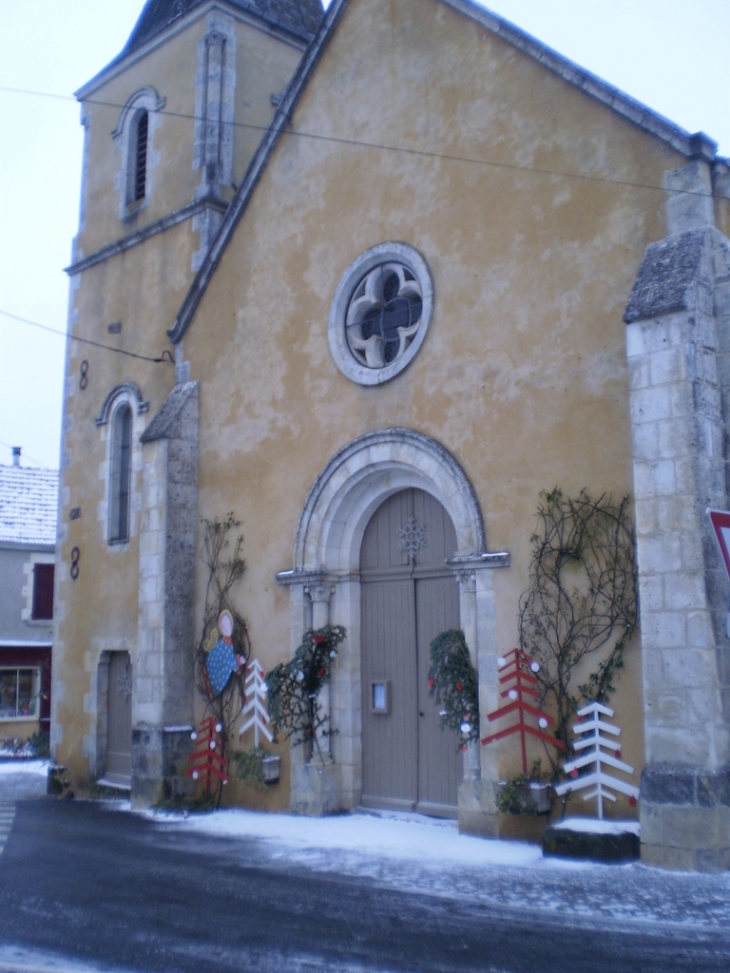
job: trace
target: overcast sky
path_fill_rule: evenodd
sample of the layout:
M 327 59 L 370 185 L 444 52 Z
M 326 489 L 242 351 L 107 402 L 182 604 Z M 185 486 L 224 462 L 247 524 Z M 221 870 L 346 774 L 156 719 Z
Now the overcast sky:
M 123 46 L 144 4 L 139 0 L 0 0 L 0 299 L 0 310 L 64 332 L 66 325 L 68 285 L 63 269 L 69 262 L 72 238 L 77 228 L 82 140 L 78 107 L 71 93 L 113 58 Z M 718 142 L 720 153 L 730 157 L 730 56 L 730 0 L 582 0 L 495 0 L 484 5 L 554 49 L 691 132 L 702 130 Z M 24 465 L 58 466 L 64 339 L 0 314 L 0 464 L 11 463 L 10 446 L 23 446 Z

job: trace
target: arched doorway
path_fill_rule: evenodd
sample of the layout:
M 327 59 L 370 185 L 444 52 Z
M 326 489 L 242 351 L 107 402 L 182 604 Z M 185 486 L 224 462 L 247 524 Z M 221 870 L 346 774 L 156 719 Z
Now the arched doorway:
M 370 710 L 372 686 L 363 687 L 362 648 L 362 584 L 361 555 L 365 530 L 380 507 L 400 492 L 424 493 L 447 513 L 454 535 L 444 546 L 450 565 L 439 562 L 438 569 L 457 593 L 458 613 L 434 622 L 434 634 L 449 626 L 462 629 L 480 672 L 495 672 L 494 603 L 490 569 L 509 565 L 507 552 L 487 552 L 482 517 L 476 493 L 461 465 L 439 442 L 411 429 L 391 428 L 365 434 L 342 448 L 323 467 L 307 496 L 297 527 L 292 568 L 277 573 L 277 581 L 290 589 L 292 652 L 297 648 L 303 630 L 328 624 L 344 625 L 348 634 L 333 671 L 327 706 L 336 735 L 325 738 L 331 746 L 331 758 L 310 766 L 301 747 L 291 751 L 291 808 L 301 813 L 318 814 L 357 807 L 363 798 L 363 710 Z M 492 753 L 480 753 L 473 748 L 464 755 L 464 781 L 479 781 L 480 769 L 492 759 Z M 458 789 L 469 803 L 469 829 L 482 827 L 476 786 Z M 496 706 L 496 685 L 479 687 L 483 711 Z M 453 735 L 439 732 L 441 741 L 451 750 L 461 780 L 462 770 Z M 446 798 L 428 802 L 418 794 L 414 803 L 432 803 L 432 814 L 443 799 L 450 810 L 456 798 L 449 784 Z M 422 747 L 422 753 L 436 752 L 434 748 Z
M 375 511 L 364 530 L 360 560 L 362 611 L 362 804 L 446 816 L 457 816 L 457 790 L 462 774 L 462 761 L 454 735 L 441 730 L 437 708 L 428 691 L 429 645 L 438 632 L 459 627 L 459 591 L 453 572 L 444 561 L 456 552 L 456 535 L 453 523 L 441 503 L 421 489 L 406 489 L 390 496 Z

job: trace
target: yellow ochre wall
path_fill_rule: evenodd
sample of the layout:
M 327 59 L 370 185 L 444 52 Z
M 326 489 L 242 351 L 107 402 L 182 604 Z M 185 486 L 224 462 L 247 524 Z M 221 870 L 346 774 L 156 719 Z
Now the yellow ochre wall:
M 660 189 L 666 171 L 684 163 L 680 155 L 446 5 L 418 0 L 351 2 L 231 240 L 182 344 L 194 380 L 200 381 L 199 514 L 209 518 L 233 510 L 243 521 L 247 570 L 236 598 L 249 622 L 254 654 L 268 667 L 290 656 L 290 592 L 276 584 L 275 572 L 291 567 L 295 531 L 305 498 L 319 472 L 335 452 L 366 431 L 406 426 L 435 438 L 458 459 L 476 490 L 484 516 L 488 550 L 510 552 L 511 566 L 493 572 L 498 647 L 504 652 L 517 643 L 517 601 L 527 585 L 530 543 L 540 491 L 559 485 L 565 493 L 631 493 L 632 482 L 624 308 L 646 245 L 666 235 L 665 195 Z M 424 345 L 408 369 L 382 387 L 360 387 L 341 375 L 328 350 L 327 321 L 333 294 L 346 268 L 363 250 L 386 241 L 405 241 L 424 255 L 434 279 L 434 315 Z M 638 639 L 633 640 L 615 699 L 628 761 L 640 770 L 644 760 Z M 517 772 L 513 746 L 503 749 L 504 772 Z M 199 575 L 196 615 L 201 617 L 204 579 Z M 271 804 L 285 804 L 286 794 L 279 789 Z
M 170 361 L 156 363 L 145 360 L 173 352 L 166 334 L 194 276 L 193 257 L 200 247 L 200 234 L 193 220 L 187 219 L 70 277 L 70 334 L 134 354 L 120 354 L 70 339 L 67 352 L 57 583 L 57 617 L 54 647 L 53 753 L 77 784 L 97 774 L 97 672 L 101 651 L 127 650 L 137 664 L 140 505 L 142 449 L 138 439 L 175 384 L 174 368 Z M 81 221 L 73 258 L 79 261 L 191 203 L 202 176 L 193 166 L 197 44 L 207 25 L 203 15 L 186 28 L 163 36 L 144 55 L 135 52 L 82 91 L 82 113 L 87 127 Z M 280 93 L 300 59 L 303 48 L 236 19 L 236 71 L 233 181 L 240 182 L 264 127 L 273 113 L 272 96 Z M 139 414 L 134 404 L 131 528 L 129 544 L 108 545 L 107 517 L 109 425 L 96 426 L 106 395 L 122 383 L 136 383 L 148 410 Z M 129 98 L 146 85 L 166 100 L 163 111 L 151 118 L 151 147 L 148 164 L 151 189 L 144 204 L 130 216 L 121 217 L 122 152 L 112 133 Z M 79 548 L 78 580 L 70 578 L 72 549 Z M 121 321 L 121 333 L 109 333 L 108 325 Z M 79 387 L 83 362 L 86 388 Z M 232 185 L 223 189 L 226 199 L 234 193 Z M 70 520 L 72 509 L 80 508 L 80 517 Z

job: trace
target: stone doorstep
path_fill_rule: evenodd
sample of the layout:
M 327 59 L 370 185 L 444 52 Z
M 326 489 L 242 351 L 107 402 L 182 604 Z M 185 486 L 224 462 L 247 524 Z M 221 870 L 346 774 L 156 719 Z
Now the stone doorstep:
M 640 840 L 638 835 L 632 831 L 610 833 L 585 831 L 574 831 L 569 828 L 550 825 L 543 834 L 542 843 L 544 857 L 556 857 L 584 859 L 600 862 L 614 862 L 640 860 Z

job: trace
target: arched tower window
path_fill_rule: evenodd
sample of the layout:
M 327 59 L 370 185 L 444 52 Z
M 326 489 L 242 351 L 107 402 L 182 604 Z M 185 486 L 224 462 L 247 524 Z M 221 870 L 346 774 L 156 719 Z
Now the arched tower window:
M 146 189 L 149 124 L 149 113 L 145 108 L 137 115 L 135 130 L 134 173 L 134 180 L 132 196 L 134 202 L 141 200 L 146 196 Z
M 155 134 L 161 123 L 160 113 L 165 104 L 165 98 L 159 96 L 153 87 L 146 86 L 137 90 L 127 101 L 122 109 L 116 126 L 112 133 L 112 137 L 119 140 L 121 170 L 118 183 L 120 190 L 120 217 L 124 218 L 135 213 L 149 202 L 154 190 L 154 170 L 160 153 L 155 150 Z
M 123 543 L 129 540 L 131 468 L 132 412 L 130 405 L 125 402 L 115 410 L 112 420 L 112 436 L 110 461 L 109 543 Z

